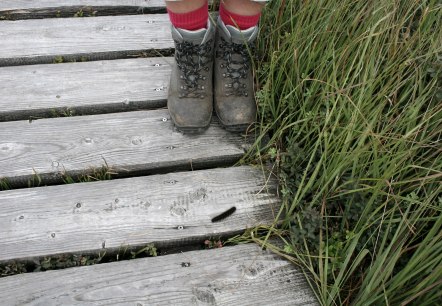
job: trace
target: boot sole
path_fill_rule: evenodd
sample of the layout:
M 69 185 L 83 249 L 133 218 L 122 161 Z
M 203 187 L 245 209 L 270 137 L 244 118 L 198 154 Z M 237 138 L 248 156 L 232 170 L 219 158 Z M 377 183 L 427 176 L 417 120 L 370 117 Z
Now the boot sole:
M 245 123 L 233 125 L 228 125 L 223 122 L 222 118 L 218 115 L 218 112 L 215 104 L 214 110 L 217 117 L 223 128 L 229 132 L 236 133 L 246 132 L 254 123 Z
M 237 133 L 245 132 L 250 126 L 250 124 L 242 124 L 238 125 L 223 125 L 224 129 L 230 132 Z
M 175 126 L 177 129 L 179 131 L 185 134 L 199 134 L 207 130 L 210 125 L 210 124 L 205 127 L 179 127 L 175 125 Z

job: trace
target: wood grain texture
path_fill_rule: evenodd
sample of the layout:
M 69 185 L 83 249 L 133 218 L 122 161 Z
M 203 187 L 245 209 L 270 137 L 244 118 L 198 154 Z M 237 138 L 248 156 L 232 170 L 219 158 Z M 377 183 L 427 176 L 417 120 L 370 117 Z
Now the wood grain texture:
M 0 51 L 0 66 L 24 65 L 28 64 L 51 63 L 57 60 L 67 62 L 71 61 L 98 60 L 114 59 L 143 54 L 157 56 L 161 54 L 170 54 L 173 43 L 170 31 L 170 23 L 167 14 L 115 16 L 88 18 L 64 18 L 29 20 L 2 21 L 0 35 L 1 46 Z
M 41 0 L 37 1 L 33 0 L 2 0 L 0 3 L 0 19 L 14 20 L 19 19 L 42 18 L 65 17 L 72 17 L 81 10 L 85 16 L 95 16 L 125 14 L 142 14 L 160 12 L 165 12 L 165 4 L 164 0 Z
M 2 105 L 0 109 L 0 121 L 19 120 L 52 116 L 56 114 L 71 113 L 78 115 L 103 113 L 162 107 L 166 105 L 170 74 L 170 68 L 173 58 L 139 58 L 134 59 L 77 63 L 71 63 L 5 67 L 0 67 L 0 97 L 2 97 Z
M 90 174 L 106 165 L 113 171 L 122 175 L 135 172 L 143 174 L 163 172 L 173 170 L 198 168 L 232 164 L 242 157 L 248 144 L 243 136 L 225 131 L 216 120 L 203 134 L 193 135 L 183 134 L 175 130 L 166 109 L 128 112 L 123 113 L 44 119 L 29 121 L 0 122 L 0 178 L 5 178 L 11 183 L 26 183 L 36 174 L 46 183 L 60 182 L 64 174 L 72 176 Z
M 287 261 L 252 244 L 219 249 L 195 251 L 178 254 L 155 257 L 55 271 L 19 275 L 0 279 L 0 298 L 5 305 L 267 305 L 303 305 L 319 305 L 307 283 L 302 272 Z M 189 263 L 191 266 L 183 266 L 182 263 Z
M 234 167 L 232 168 L 194 171 L 96 182 L 34 188 L 0 192 L 0 262 L 15 259 L 21 259 L 66 253 L 83 254 L 97 251 L 108 250 L 151 243 L 161 247 L 181 245 L 214 237 L 235 235 L 247 228 L 262 224 L 272 224 L 281 202 L 276 194 L 276 183 L 272 180 L 267 180 L 260 169 L 248 167 Z M 232 215 L 218 222 L 211 222 L 212 218 L 232 208 L 236 206 L 236 210 Z

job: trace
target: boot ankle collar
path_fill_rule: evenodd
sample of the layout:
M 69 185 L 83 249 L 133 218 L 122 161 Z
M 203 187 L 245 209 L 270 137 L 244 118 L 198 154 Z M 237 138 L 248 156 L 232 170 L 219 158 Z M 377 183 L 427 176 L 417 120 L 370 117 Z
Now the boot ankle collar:
M 220 35 L 226 40 L 237 44 L 241 44 L 253 42 L 256 38 L 259 30 L 257 26 L 255 26 L 245 30 L 240 30 L 232 26 L 228 25 L 226 26 L 219 16 L 217 22 Z
M 186 41 L 190 42 L 194 44 L 203 44 L 207 42 L 212 39 L 215 31 L 215 29 L 212 23 L 209 18 L 207 25 L 207 28 L 197 30 L 193 31 L 177 28 L 172 25 L 172 36 L 173 40 L 180 42 Z

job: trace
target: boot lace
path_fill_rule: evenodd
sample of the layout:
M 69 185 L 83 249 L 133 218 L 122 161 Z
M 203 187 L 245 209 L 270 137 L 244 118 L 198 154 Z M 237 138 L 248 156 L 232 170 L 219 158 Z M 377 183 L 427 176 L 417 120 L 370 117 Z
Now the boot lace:
M 248 71 L 251 67 L 249 50 L 253 55 L 255 46 L 253 45 L 239 44 L 228 42 L 223 38 L 221 36 L 219 47 L 216 56 L 222 60 L 220 67 L 226 69 L 222 76 L 231 81 L 224 84 L 227 90 L 226 95 L 228 96 L 232 95 L 239 96 L 248 96 L 247 87 L 246 82 L 241 82 L 242 79 L 246 79 L 248 75 Z
M 180 78 L 181 82 L 179 97 L 182 98 L 186 97 L 191 98 L 205 98 L 206 94 L 205 90 L 205 86 L 200 84 L 205 82 L 211 61 L 212 41 L 214 40 L 210 40 L 205 43 L 200 45 L 197 45 L 187 41 L 181 42 L 175 41 L 176 47 L 175 56 L 178 68 L 181 72 Z

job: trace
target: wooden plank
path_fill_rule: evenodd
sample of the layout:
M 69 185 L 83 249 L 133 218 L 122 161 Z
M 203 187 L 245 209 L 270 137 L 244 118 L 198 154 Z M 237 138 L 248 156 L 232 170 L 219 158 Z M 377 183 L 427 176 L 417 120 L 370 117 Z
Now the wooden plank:
M 154 173 L 175 170 L 208 167 L 232 164 L 242 157 L 247 143 L 241 135 L 230 133 L 221 128 L 218 122 L 214 121 L 207 131 L 198 135 L 184 135 L 176 130 L 171 121 L 167 109 L 158 110 L 59 118 L 43 119 L 32 121 L 0 122 L 0 178 L 4 178 L 12 184 L 28 184 L 28 180 L 33 179 L 35 174 L 46 183 L 60 182 L 66 174 L 72 176 L 91 174 L 106 165 L 113 171 L 121 175 L 131 173 Z
M 170 22 L 167 14 L 155 14 L 153 15 L 113 16 L 89 18 L 65 18 L 30 20 L 6 21 L 1 22 L 0 40 L 2 45 L 0 49 L 0 66 L 4 66 L 74 61 L 114 59 L 143 54 L 156 56 L 170 54 L 173 47 L 170 29 Z
M 0 279 L 0 298 L 5 305 L 82 305 L 86 304 L 95 305 L 242 305 L 319 305 L 307 283 L 302 272 L 287 261 L 267 251 L 262 251 L 257 245 L 249 244 L 210 250 L 193 251 L 177 254 L 60 270 L 12 276 Z
M 66 17 L 72 17 L 80 12 L 80 16 L 95 16 L 126 14 L 142 14 L 160 12 L 165 12 L 165 4 L 164 0 L 41 0 L 37 1 L 33 0 L 2 0 L 0 3 L 0 20 L 11 20 L 37 18 Z
M 164 107 L 166 103 L 170 74 L 170 68 L 173 58 L 140 58 L 123 60 L 71 63 L 5 67 L 0 67 L 0 97 L 2 97 L 2 106 L 0 110 L 0 121 L 17 120 L 54 116 L 54 114 L 73 113 L 77 115 L 92 114 Z
M 131 246 L 152 243 L 159 247 L 180 245 L 204 241 L 210 237 L 229 236 L 260 224 L 272 224 L 280 206 L 280 201 L 276 195 L 277 184 L 272 180 L 267 181 L 260 169 L 247 167 L 230 168 L 166 174 L 106 181 L 4 191 L 0 192 L 0 262 L 15 259 L 22 259 L 66 253 L 82 254 Z M 212 222 L 213 218 L 232 208 L 236 208 L 235 212 L 219 222 Z

